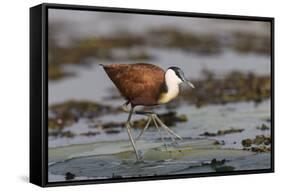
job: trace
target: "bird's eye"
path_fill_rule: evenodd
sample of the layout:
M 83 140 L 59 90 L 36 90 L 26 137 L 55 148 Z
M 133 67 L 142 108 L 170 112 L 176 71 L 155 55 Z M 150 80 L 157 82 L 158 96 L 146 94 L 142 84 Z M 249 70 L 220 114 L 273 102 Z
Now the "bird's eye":
M 183 72 L 179 71 L 181 70 L 176 70 L 175 72 L 179 79 L 182 79 L 180 80 L 185 81 L 184 77 Z

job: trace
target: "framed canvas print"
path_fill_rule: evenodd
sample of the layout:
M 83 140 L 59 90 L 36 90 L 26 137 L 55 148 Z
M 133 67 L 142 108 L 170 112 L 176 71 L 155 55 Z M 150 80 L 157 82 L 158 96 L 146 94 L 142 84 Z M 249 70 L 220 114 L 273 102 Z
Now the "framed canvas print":
M 42 186 L 52 186 L 178 178 L 263 173 L 274 172 L 274 19 L 266 17 L 209 14 L 99 7 L 71 5 L 41 4 L 30 9 L 30 182 Z

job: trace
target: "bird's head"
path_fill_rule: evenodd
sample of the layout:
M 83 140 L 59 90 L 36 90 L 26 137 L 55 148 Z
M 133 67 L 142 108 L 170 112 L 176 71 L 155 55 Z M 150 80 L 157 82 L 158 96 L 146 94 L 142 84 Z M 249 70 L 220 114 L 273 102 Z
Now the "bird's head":
M 166 70 L 165 74 L 165 78 L 167 82 L 174 83 L 180 85 L 178 84 L 184 83 L 188 85 L 192 88 L 196 88 L 195 87 L 188 79 L 184 74 L 182 70 L 180 68 L 173 66 L 171 67 L 170 67 Z

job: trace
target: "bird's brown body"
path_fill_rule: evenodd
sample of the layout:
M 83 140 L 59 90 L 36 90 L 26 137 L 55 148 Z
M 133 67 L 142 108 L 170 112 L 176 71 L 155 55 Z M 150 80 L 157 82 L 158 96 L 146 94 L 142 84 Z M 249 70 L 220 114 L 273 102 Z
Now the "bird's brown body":
M 162 141 L 167 149 L 166 143 L 165 143 L 159 128 L 160 127 L 164 128 L 169 134 L 178 138 L 182 140 L 182 138 L 166 126 L 159 118 L 154 112 L 138 111 L 134 111 L 134 107 L 138 105 L 147 106 L 152 106 L 160 104 L 165 104 L 177 97 L 179 90 L 179 85 L 184 82 L 188 83 L 193 87 L 194 87 L 184 76 L 184 75 L 180 68 L 176 67 L 170 67 L 165 71 L 161 68 L 157 66 L 152 64 L 142 63 L 138 63 L 134 64 L 120 64 L 102 65 L 105 71 L 109 77 L 115 85 L 119 90 L 122 95 L 127 99 L 126 106 L 129 102 L 131 106 L 129 113 L 128 118 L 125 124 L 132 145 L 136 155 L 137 160 L 141 160 L 140 159 L 131 130 L 132 125 L 130 121 L 133 113 L 148 116 L 148 120 L 144 128 L 138 137 L 141 137 L 151 122 L 157 127 Z M 124 111 L 128 111 L 125 107 Z M 173 141 L 175 139 L 172 137 Z
M 117 64 L 103 65 L 104 69 L 109 77 L 119 90 L 120 92 L 127 100 L 133 106 L 141 105 L 146 106 L 150 106 L 157 105 L 162 93 L 166 91 L 165 82 L 165 71 L 161 68 L 155 65 L 143 63 L 138 63 L 134 64 Z

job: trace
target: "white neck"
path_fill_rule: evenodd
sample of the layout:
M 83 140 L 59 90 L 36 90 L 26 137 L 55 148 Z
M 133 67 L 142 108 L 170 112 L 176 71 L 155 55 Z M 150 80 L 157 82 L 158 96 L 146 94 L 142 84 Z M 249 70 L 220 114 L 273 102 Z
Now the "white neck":
M 167 88 L 167 92 L 161 94 L 160 98 L 158 102 L 161 104 L 167 103 L 168 102 L 177 97 L 179 93 L 179 85 L 182 81 L 178 78 L 173 70 L 167 70 L 167 72 L 165 74 L 165 81 Z

